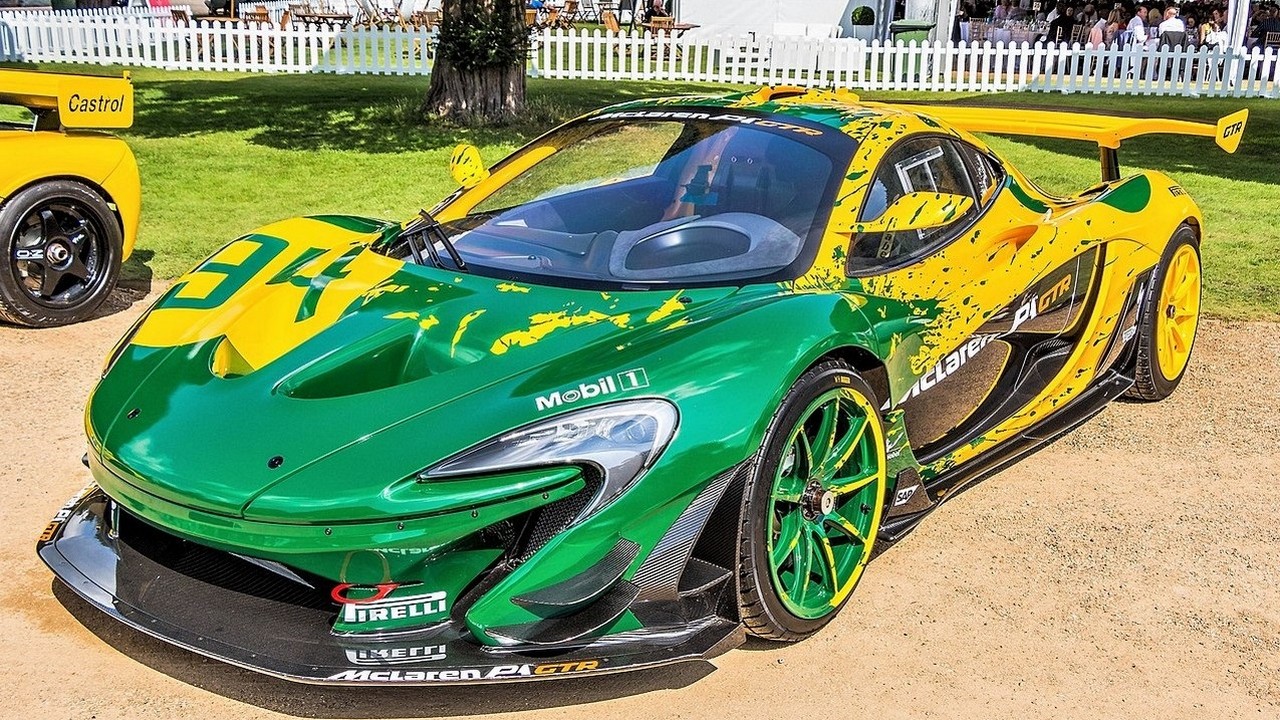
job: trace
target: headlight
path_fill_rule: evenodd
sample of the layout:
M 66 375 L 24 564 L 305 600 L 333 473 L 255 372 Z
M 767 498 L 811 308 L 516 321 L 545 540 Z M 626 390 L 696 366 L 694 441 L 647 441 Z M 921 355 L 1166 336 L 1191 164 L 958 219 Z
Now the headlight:
M 674 435 L 678 418 L 677 410 L 668 400 L 642 399 L 598 406 L 568 413 L 513 430 L 436 464 L 419 475 L 420 480 L 433 480 L 462 475 L 472 475 L 541 466 L 587 464 L 595 466 L 603 476 L 603 485 L 576 519 L 581 519 L 616 499 L 653 464 Z

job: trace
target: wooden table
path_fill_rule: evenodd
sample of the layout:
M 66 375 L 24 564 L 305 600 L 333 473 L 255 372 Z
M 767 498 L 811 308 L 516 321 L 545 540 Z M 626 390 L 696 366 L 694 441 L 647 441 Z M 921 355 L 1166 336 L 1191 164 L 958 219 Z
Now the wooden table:
M 659 33 L 673 32 L 677 38 L 683 35 L 688 30 L 700 27 L 698 24 L 684 23 L 676 23 L 672 25 L 660 25 L 652 23 L 640 23 L 640 25 L 650 32 Z
M 656 35 L 661 35 L 672 34 L 675 38 L 679 38 L 687 31 L 694 28 L 699 27 L 699 25 L 687 23 L 677 23 L 670 25 L 660 25 L 652 23 L 641 23 L 642 27 Z M 675 60 L 680 60 L 682 57 L 682 47 L 676 46 L 673 53 Z M 659 46 L 655 46 L 652 51 L 652 57 L 656 59 L 659 54 Z M 663 55 L 666 55 L 666 49 L 663 45 Z

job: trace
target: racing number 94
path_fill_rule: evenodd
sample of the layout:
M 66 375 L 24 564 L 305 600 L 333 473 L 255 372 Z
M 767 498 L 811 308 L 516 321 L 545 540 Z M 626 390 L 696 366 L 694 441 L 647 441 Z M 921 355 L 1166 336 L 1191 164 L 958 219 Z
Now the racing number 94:
M 289 246 L 284 240 L 271 236 L 254 234 L 242 238 L 216 254 L 196 269 L 191 276 L 175 285 L 158 307 L 168 309 L 211 310 L 222 305 L 260 273 Z M 300 270 L 327 252 L 321 248 L 307 248 L 265 283 L 269 285 L 287 282 L 306 289 L 294 321 L 302 322 L 314 315 L 320 297 L 330 280 L 347 276 L 346 266 L 358 255 L 359 247 L 353 247 L 334 260 L 314 279 L 299 275 Z M 196 297 L 183 294 L 195 275 L 214 276 L 217 283 L 202 296 Z M 218 259 L 230 253 L 245 254 L 239 262 L 229 262 Z
M 158 304 L 159 308 L 209 310 L 221 306 L 260 272 L 288 246 L 284 240 L 270 236 L 254 234 L 240 239 L 220 251 L 196 269 L 191 275 L 221 275 L 216 285 L 202 297 L 183 296 L 183 292 L 189 285 L 189 279 L 176 283 L 164 299 Z M 216 260 L 241 243 L 253 243 L 257 246 L 240 263 L 230 263 Z

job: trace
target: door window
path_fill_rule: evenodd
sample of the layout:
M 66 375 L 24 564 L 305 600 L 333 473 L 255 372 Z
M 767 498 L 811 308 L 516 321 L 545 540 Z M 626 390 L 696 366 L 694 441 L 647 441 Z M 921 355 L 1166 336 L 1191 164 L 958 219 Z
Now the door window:
M 962 195 L 979 200 L 967 167 L 954 142 L 941 136 L 924 136 L 908 139 L 891 148 L 876 171 L 858 220 L 866 222 L 878 219 L 897 198 L 913 192 L 932 192 Z M 978 210 L 976 206 L 947 225 L 921 230 L 861 234 L 855 237 L 849 253 L 849 271 L 856 272 L 899 266 L 948 242 L 974 218 Z

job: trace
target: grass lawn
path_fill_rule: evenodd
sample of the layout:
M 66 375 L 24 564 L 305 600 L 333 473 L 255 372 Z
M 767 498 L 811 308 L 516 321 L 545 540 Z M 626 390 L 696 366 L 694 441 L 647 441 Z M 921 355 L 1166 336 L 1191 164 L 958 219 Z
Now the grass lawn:
M 322 75 L 285 76 L 171 72 L 135 69 L 136 107 L 135 127 L 123 133 L 137 156 L 143 177 L 144 207 L 137 258 L 128 270 L 132 276 L 175 277 L 221 244 L 263 223 L 298 214 L 341 212 L 404 219 L 453 190 L 446 166 L 451 148 L 462 141 L 477 144 L 490 164 L 551 126 L 593 108 L 624 99 L 705 90 L 725 86 L 568 80 L 530 80 L 530 111 L 519 124 L 506 128 L 481 130 L 418 122 L 412 113 L 427 85 L 426 78 Z M 1275 101 L 1032 94 L 979 95 L 971 93 L 866 93 L 868 99 L 948 101 L 1045 106 L 1211 120 L 1243 106 L 1252 113 L 1240 151 L 1229 157 L 1203 138 L 1161 137 L 1132 140 L 1120 154 L 1123 166 L 1164 171 L 1182 183 L 1206 213 L 1207 237 L 1203 251 L 1207 278 L 1206 311 L 1219 317 L 1280 319 L 1280 127 L 1280 108 Z M 1097 148 L 1081 142 L 994 138 L 993 147 L 1051 191 L 1066 192 L 1097 184 Z M 106 72 L 111 69 L 63 66 L 59 70 Z

